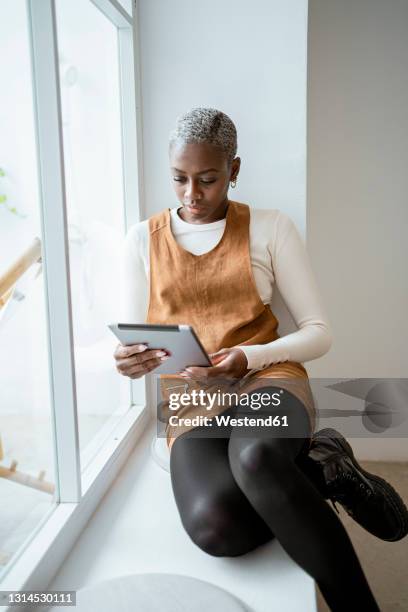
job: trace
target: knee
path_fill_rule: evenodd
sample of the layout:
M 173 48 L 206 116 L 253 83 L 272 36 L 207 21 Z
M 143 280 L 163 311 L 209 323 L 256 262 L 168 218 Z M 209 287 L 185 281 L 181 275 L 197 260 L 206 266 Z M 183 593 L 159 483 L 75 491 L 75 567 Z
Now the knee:
M 242 554 L 236 547 L 236 541 L 232 532 L 233 517 L 220 502 L 215 501 L 211 502 L 207 502 L 196 507 L 191 514 L 188 521 L 184 521 L 184 526 L 192 541 L 202 550 L 208 554 L 219 557 L 228 556 L 235 556 Z
M 281 469 L 287 460 L 281 444 L 279 443 L 279 439 L 255 439 L 250 441 L 240 438 L 230 440 L 228 452 L 229 456 L 230 466 L 234 473 L 253 475 L 267 471 L 269 475 Z

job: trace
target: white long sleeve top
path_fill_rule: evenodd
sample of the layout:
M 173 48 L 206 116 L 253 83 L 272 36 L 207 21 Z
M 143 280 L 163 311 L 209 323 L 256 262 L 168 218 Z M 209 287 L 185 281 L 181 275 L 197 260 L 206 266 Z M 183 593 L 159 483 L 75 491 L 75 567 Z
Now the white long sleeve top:
M 274 287 L 276 285 L 298 329 L 269 343 L 239 347 L 246 355 L 249 369 L 260 369 L 275 363 L 287 361 L 305 362 L 318 358 L 328 351 L 333 341 L 330 326 L 321 304 L 319 294 L 306 249 L 298 231 L 290 217 L 278 209 L 267 210 L 250 208 L 250 259 L 257 289 L 264 304 L 271 304 Z M 121 321 L 128 323 L 144 323 L 147 317 L 149 286 L 149 237 L 148 220 L 130 226 L 124 243 L 121 285 Z M 207 224 L 190 224 L 181 219 L 177 212 L 180 206 L 170 209 L 171 230 L 177 242 L 186 250 L 198 255 L 213 249 L 222 237 L 226 223 L 226 219 Z

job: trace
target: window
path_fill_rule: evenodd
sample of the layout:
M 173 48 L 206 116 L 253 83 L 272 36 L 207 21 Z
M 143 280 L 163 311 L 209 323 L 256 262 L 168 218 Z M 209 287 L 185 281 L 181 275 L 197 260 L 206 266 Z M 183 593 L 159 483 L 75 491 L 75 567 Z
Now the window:
M 113 366 L 112 355 L 117 341 L 106 325 L 114 320 L 119 289 L 118 285 L 121 243 L 125 228 L 123 176 L 121 142 L 119 51 L 116 26 L 88 0 L 56 0 L 59 71 L 68 230 L 70 276 L 75 362 L 75 372 L 80 446 L 82 453 L 81 468 L 85 469 L 91 450 L 111 429 L 130 405 L 128 381 L 117 374 Z
M 112 353 L 117 342 L 105 325 L 116 317 L 121 243 L 127 227 L 138 220 L 141 177 L 136 125 L 140 122 L 137 83 L 136 22 L 129 3 L 106 0 L 6 0 L 1 6 L 0 37 L 5 88 L 2 93 L 0 120 L 0 464 L 0 577 L 2 590 L 28 589 L 55 572 L 55 560 L 63 561 L 64 555 L 109 485 L 144 426 L 147 417 L 144 380 L 129 382 L 115 371 Z
M 129 15 L 132 15 L 132 0 L 119 0 L 119 1 L 123 8 L 127 11 Z
M 44 279 L 40 262 L 42 238 L 40 212 L 30 58 L 30 45 L 25 2 L 10 2 L 2 6 L 0 25 L 0 45 L 2 58 L 13 58 L 3 62 L 2 79 L 7 86 L 2 95 L 0 119 L 0 198 L 0 283 L 1 289 L 0 334 L 0 573 L 5 568 L 24 541 L 52 507 L 55 492 L 54 462 L 46 317 L 46 306 L 44 296 Z

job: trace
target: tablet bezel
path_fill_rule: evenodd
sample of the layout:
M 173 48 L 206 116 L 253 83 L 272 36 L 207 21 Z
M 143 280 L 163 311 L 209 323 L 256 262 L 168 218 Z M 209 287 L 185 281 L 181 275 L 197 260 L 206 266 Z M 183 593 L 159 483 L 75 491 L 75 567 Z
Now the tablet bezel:
M 191 325 L 174 325 L 137 323 L 113 323 L 108 325 L 108 326 L 121 343 L 123 341 L 117 336 L 116 331 L 153 331 L 185 333 L 186 331 L 194 339 L 198 349 L 200 350 L 202 356 L 206 361 L 208 363 L 197 366 L 198 367 L 210 367 L 213 365 L 210 358 L 202 344 L 197 334 Z M 168 372 L 162 372 L 163 370 L 167 370 L 167 360 L 166 360 L 151 372 L 159 374 Z M 173 368 L 175 370 L 179 371 L 181 369 Z

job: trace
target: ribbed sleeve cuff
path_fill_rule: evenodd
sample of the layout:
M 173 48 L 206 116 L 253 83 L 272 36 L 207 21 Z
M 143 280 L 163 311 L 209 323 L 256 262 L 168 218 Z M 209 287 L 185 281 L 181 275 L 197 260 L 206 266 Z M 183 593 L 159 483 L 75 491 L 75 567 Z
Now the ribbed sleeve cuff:
M 239 346 L 235 347 L 242 350 L 247 357 L 248 365 L 248 369 L 262 369 L 274 363 L 284 362 L 289 360 L 289 352 L 280 342 L 280 346 L 275 347 L 270 344 L 266 345 L 249 345 Z

